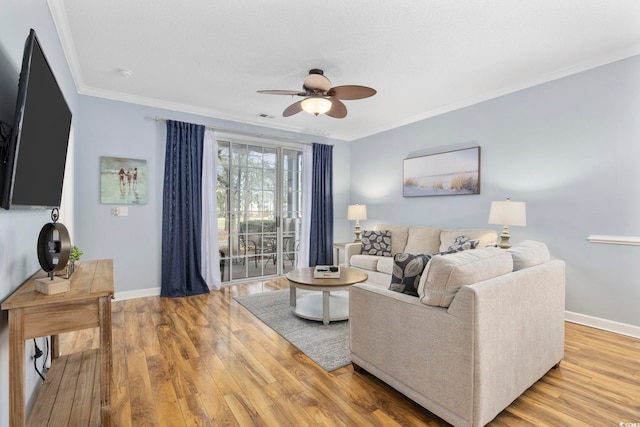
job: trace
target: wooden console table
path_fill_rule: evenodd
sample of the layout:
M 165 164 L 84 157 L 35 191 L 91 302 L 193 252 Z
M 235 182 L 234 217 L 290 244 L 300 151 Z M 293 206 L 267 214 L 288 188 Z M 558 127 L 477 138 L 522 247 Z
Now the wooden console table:
M 71 276 L 70 291 L 64 293 L 45 295 L 35 290 L 35 279 L 46 277 L 46 273 L 40 271 L 30 278 L 2 303 L 1 308 L 9 311 L 9 421 L 11 427 L 21 427 L 25 425 L 25 340 L 51 335 L 52 364 L 29 418 L 29 425 L 46 426 L 72 425 L 76 426 L 100 425 L 111 426 L 110 383 L 112 368 L 111 343 L 111 299 L 114 293 L 113 260 L 77 261 L 75 273 Z M 60 357 L 57 334 L 96 327 L 100 327 L 100 349 Z

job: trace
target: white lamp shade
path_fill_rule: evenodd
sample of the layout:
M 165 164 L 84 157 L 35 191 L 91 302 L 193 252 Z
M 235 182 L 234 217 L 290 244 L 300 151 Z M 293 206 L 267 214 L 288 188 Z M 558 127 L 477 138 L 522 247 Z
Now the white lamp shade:
M 357 205 L 349 205 L 348 208 L 348 220 L 366 220 L 367 216 L 366 205 L 359 205 L 355 204 Z
M 330 110 L 332 106 L 332 102 L 328 99 L 320 96 L 312 96 L 303 100 L 301 104 L 303 110 L 308 113 L 316 115 L 320 114 L 324 114 Z
M 526 207 L 524 202 L 511 201 L 507 199 L 506 201 L 492 201 L 488 223 L 492 224 L 514 226 L 526 226 Z

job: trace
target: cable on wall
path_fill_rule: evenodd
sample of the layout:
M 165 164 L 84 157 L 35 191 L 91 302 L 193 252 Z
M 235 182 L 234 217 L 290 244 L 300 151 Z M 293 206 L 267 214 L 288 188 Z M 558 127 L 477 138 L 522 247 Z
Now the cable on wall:
M 35 347 L 34 362 L 34 368 L 43 381 L 45 381 L 45 378 L 38 368 L 37 365 L 37 359 L 38 359 L 43 356 L 43 352 L 42 351 L 38 346 L 35 338 L 34 337 L 33 342 Z

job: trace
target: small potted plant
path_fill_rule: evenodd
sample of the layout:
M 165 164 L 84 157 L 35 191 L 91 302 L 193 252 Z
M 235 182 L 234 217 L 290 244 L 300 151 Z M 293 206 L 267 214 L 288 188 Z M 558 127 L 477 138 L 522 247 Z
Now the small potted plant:
M 66 275 L 65 273 L 66 278 L 70 278 L 74 271 L 75 267 L 75 262 L 79 260 L 83 254 L 83 251 L 75 245 L 72 245 L 69 256 L 69 260 L 66 267 Z
M 71 248 L 69 257 L 69 261 L 72 263 L 79 260 L 83 254 L 83 251 L 79 248 L 77 246 L 73 245 Z

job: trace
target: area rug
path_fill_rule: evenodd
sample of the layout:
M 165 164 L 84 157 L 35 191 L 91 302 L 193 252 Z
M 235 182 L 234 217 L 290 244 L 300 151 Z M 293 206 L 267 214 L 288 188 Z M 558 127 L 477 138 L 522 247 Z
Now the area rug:
M 289 289 L 285 289 L 250 295 L 234 297 L 236 301 L 245 307 L 267 325 L 287 340 L 320 366 L 327 371 L 331 371 L 347 365 L 351 362 L 349 351 L 349 334 L 348 321 L 337 321 L 324 326 L 322 322 L 312 321 L 300 318 L 292 313 L 289 303 Z M 299 297 L 305 291 L 297 290 Z

